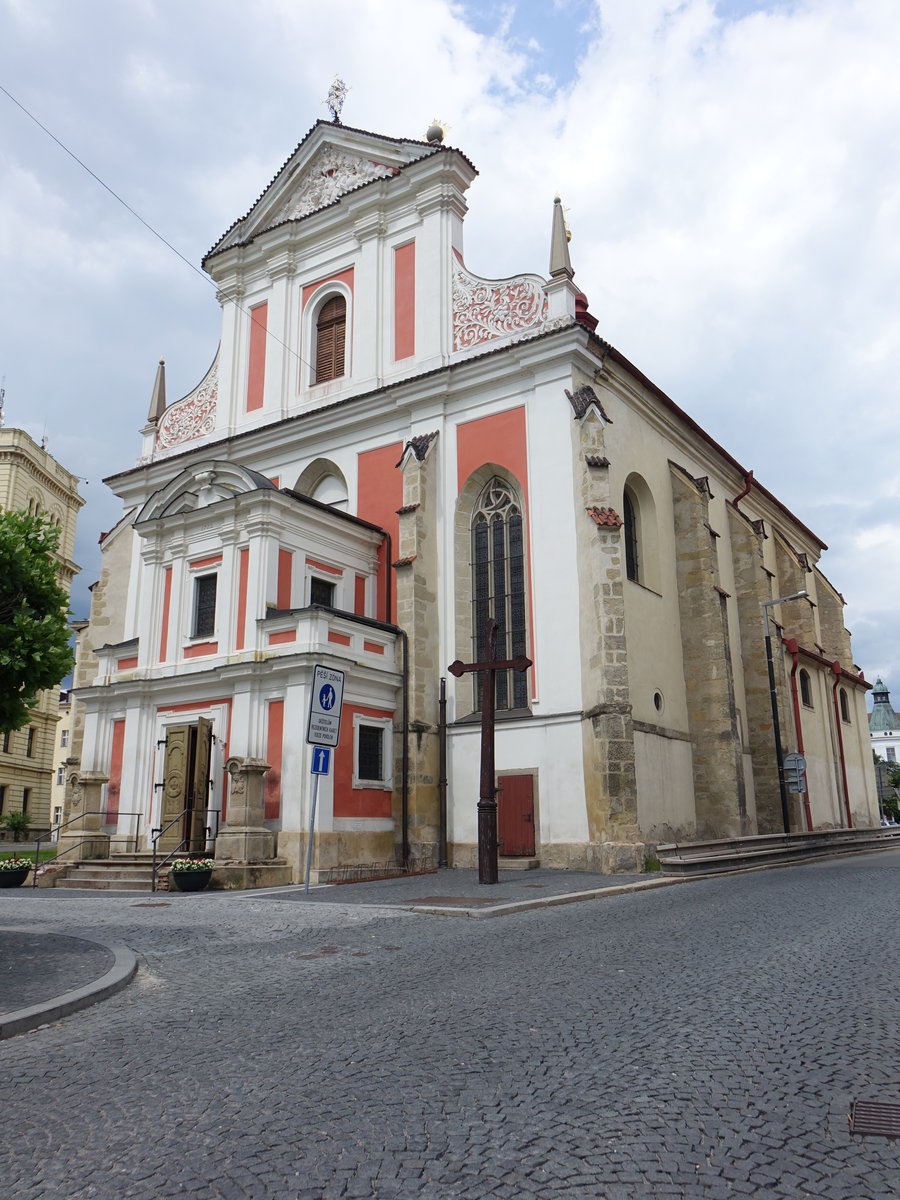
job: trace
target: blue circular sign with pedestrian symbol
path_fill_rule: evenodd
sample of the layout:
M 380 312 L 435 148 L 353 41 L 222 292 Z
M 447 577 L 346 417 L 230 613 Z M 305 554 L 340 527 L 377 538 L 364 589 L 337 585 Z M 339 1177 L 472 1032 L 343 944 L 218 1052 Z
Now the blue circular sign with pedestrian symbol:
M 326 684 L 320 689 L 319 696 L 319 703 L 322 710 L 329 711 L 333 708 L 336 700 L 335 690 L 331 684 Z

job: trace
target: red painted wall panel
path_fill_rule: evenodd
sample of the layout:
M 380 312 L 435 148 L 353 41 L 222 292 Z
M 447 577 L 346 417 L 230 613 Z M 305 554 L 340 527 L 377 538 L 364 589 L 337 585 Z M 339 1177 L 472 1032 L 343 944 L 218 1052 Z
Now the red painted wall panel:
M 284 715 L 284 700 L 275 700 L 268 702 L 267 744 L 267 759 L 271 769 L 266 773 L 265 794 L 265 819 L 278 819 L 280 813 L 282 756 Z
M 277 587 L 276 605 L 280 609 L 289 609 L 291 605 L 291 589 L 293 558 L 292 552 L 280 548 L 278 554 Z
M 250 310 L 251 327 L 250 332 L 249 363 L 246 408 L 248 412 L 260 409 L 263 405 L 264 391 L 267 334 L 267 303 L 264 302 Z
M 355 582 L 354 611 L 356 615 L 365 615 L 366 580 L 364 576 L 356 575 Z
M 239 651 L 245 647 L 245 633 L 248 589 L 249 567 L 249 547 L 240 548 L 239 557 L 239 571 L 237 617 L 237 627 L 235 635 L 235 648 Z
M 334 816 L 347 818 L 392 817 L 392 793 L 383 789 L 353 788 L 354 715 L 359 714 L 379 718 L 392 718 L 394 714 L 390 711 L 344 704 L 342 713 L 339 743 L 334 752 Z
M 168 566 L 165 570 L 162 621 L 159 656 L 159 662 L 164 663 L 167 657 L 169 618 L 172 584 L 172 568 Z
M 389 533 L 391 540 L 391 554 L 396 557 L 399 535 L 399 518 L 397 512 L 403 501 L 402 475 L 397 465 L 403 450 L 403 442 L 398 442 L 358 454 L 358 516 L 380 526 Z M 384 544 L 379 550 L 377 619 L 396 621 L 396 588 L 391 588 L 392 597 L 391 612 L 386 612 L 387 578 L 386 572 L 391 569 Z
M 119 809 L 125 732 L 125 719 L 113 721 L 113 730 L 109 779 L 107 787 L 106 824 L 112 824 L 117 821 Z
M 415 241 L 394 248 L 394 359 L 398 361 L 413 355 L 415 351 Z

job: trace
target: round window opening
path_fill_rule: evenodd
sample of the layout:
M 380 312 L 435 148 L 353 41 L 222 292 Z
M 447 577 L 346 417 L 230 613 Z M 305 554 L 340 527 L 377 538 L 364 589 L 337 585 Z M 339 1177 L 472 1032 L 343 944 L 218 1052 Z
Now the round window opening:
M 659 713 L 662 713 L 664 708 L 664 699 L 662 693 L 658 690 L 653 693 L 653 702 L 655 710 Z

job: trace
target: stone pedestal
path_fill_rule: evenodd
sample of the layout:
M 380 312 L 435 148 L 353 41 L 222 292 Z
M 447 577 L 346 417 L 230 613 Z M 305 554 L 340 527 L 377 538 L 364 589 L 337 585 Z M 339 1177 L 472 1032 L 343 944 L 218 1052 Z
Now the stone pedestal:
M 265 776 L 271 765 L 262 759 L 235 756 L 228 759 L 226 768 L 232 778 L 227 813 L 227 822 L 216 838 L 215 858 L 217 863 L 256 863 L 272 860 L 275 856 L 275 834 L 264 825 L 265 790 Z
M 66 819 L 71 822 L 60 832 L 57 845 L 57 857 L 67 864 L 88 859 L 109 858 L 110 836 L 102 832 L 102 815 L 101 811 L 102 789 L 109 777 L 102 772 L 90 771 L 71 772 L 68 779 L 70 797 L 66 806 Z

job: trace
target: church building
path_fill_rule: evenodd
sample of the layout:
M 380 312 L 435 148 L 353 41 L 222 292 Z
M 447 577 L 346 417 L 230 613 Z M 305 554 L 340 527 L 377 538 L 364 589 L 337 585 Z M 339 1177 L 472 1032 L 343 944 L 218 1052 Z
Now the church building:
M 496 659 L 529 656 L 531 669 L 496 673 L 496 774 L 501 858 L 538 859 L 543 866 L 636 871 L 656 843 L 779 831 L 783 820 L 763 622 L 769 612 L 782 749 L 806 756 L 805 791 L 788 799 L 792 831 L 876 825 L 878 817 L 862 674 L 853 663 L 841 595 L 818 568 L 825 543 L 600 334 L 573 271 L 562 206 L 548 198 L 549 274 L 493 279 L 476 274 L 465 257 L 464 224 L 476 167 L 432 125 L 424 141 L 346 127 L 339 119 L 316 122 L 254 204 L 213 244 L 202 265 L 218 287 L 222 341 L 198 386 L 168 405 L 161 365 L 137 462 L 107 479 L 126 512 L 109 541 L 120 565 L 93 592 L 107 635 L 78 691 L 82 770 L 103 775 L 106 830 L 145 846 L 154 828 L 199 845 L 204 827 L 227 829 L 234 760 L 266 763 L 264 824 L 296 881 L 304 877 L 313 780 L 306 734 L 315 666 L 344 672 L 343 713 L 331 770 L 319 783 L 312 866 L 321 880 L 366 863 L 476 863 L 482 685 L 480 674 L 448 675 L 449 663 L 484 660 L 489 619 L 497 621 Z M 123 597 L 111 623 L 105 588 Z

